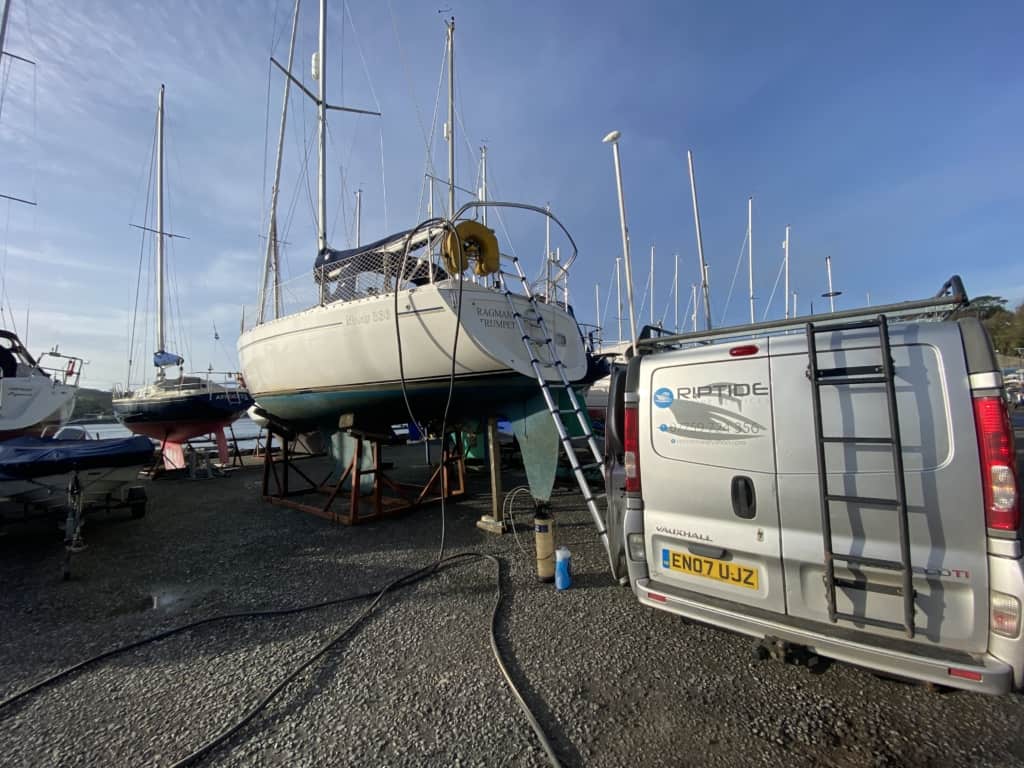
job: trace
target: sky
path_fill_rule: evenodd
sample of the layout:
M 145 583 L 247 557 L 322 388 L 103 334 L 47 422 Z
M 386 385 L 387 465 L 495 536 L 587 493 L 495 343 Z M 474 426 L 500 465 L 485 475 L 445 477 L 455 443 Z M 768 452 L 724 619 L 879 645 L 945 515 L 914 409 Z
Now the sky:
M 424 173 L 447 177 L 443 91 L 435 114 L 444 51 L 445 17 L 456 16 L 456 178 L 461 187 L 478 187 L 478 147 L 487 143 L 489 198 L 550 205 L 579 247 L 568 284 L 579 321 L 604 325 L 606 338 L 616 338 L 615 259 L 622 254 L 612 153 L 601 137 L 618 129 L 638 305 L 649 281 L 650 246 L 655 245 L 654 320 L 675 325 L 673 274 L 678 253 L 680 325 L 699 269 L 685 152 L 693 150 L 714 324 L 749 320 L 745 261 L 730 293 L 747 231 L 747 197 L 752 197 L 756 316 L 781 317 L 784 290 L 777 284 L 785 225 L 791 225 L 791 282 L 801 314 L 826 307 L 824 258 L 831 255 L 838 309 L 930 296 L 952 274 L 961 274 L 968 292 L 1024 301 L 1024 269 L 1018 229 L 1024 216 L 1024 54 L 1019 50 L 1024 8 L 1020 3 L 784 3 L 612 2 L 329 0 L 327 74 L 328 102 L 382 112 L 381 118 L 332 111 L 327 155 L 329 240 L 337 248 L 354 244 L 354 190 L 362 188 L 364 242 L 413 226 L 425 217 Z M 35 200 L 35 207 L 0 201 L 0 259 L 5 327 L 17 327 L 34 354 L 53 347 L 88 359 L 83 384 L 104 388 L 126 381 L 131 357 L 134 383 L 153 374 L 152 240 L 134 225 L 153 225 L 150 175 L 157 91 L 166 84 L 166 230 L 186 237 L 169 240 L 170 348 L 185 355 L 192 370 L 233 370 L 238 329 L 255 311 L 284 78 L 268 61 L 286 59 L 293 0 L 61 0 L 13 0 L 5 50 L 36 62 L 34 67 L 5 57 L 0 72 L 0 194 Z M 315 247 L 315 108 L 310 100 L 292 89 L 279 204 L 284 276 L 291 310 L 311 296 Z M 536 215 L 510 212 L 492 221 L 505 252 L 516 251 L 538 275 L 544 252 L 543 226 Z M 302 1 L 294 73 L 311 89 L 310 58 L 316 47 L 317 4 Z M 551 244 L 566 256 L 570 244 L 556 233 Z M 649 302 L 637 314 L 649 322 Z

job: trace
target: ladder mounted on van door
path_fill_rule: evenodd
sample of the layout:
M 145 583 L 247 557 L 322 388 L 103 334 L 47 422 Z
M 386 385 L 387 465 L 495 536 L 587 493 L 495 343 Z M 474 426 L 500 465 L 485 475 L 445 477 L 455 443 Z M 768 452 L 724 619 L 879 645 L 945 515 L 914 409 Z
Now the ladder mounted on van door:
M 824 555 L 826 596 L 829 618 L 834 623 L 840 620 L 855 622 L 892 630 L 902 630 L 909 639 L 914 636 L 915 593 L 913 585 L 906 489 L 895 385 L 895 374 L 886 315 L 880 313 L 876 318 L 842 323 L 817 324 L 809 322 L 806 327 L 819 484 Z M 895 483 L 895 498 L 881 498 L 833 493 L 829 488 L 825 445 L 830 444 L 886 446 L 891 450 Z M 840 436 L 823 434 L 821 391 L 824 386 L 848 388 L 880 384 L 884 386 L 890 434 L 879 436 Z M 835 552 L 832 534 L 832 503 L 846 503 L 894 515 L 899 538 L 900 560 L 892 560 Z M 827 368 L 819 367 L 818 334 L 866 329 L 878 330 L 880 364 Z M 903 601 L 903 622 L 894 622 L 836 610 L 836 587 L 901 596 Z M 835 577 L 835 565 L 837 561 L 852 568 L 863 567 L 893 571 L 901 575 L 901 586 L 872 582 L 869 578 L 851 579 Z
M 516 256 L 512 260 L 530 306 L 525 314 L 520 312 L 508 287 L 502 282 L 503 292 L 511 308 L 547 408 L 552 418 L 561 443 L 588 510 L 598 531 L 598 536 L 611 562 L 611 556 L 605 521 L 597 502 L 608 497 L 603 488 L 603 475 L 600 481 L 601 491 L 594 491 L 586 474 L 603 466 L 603 450 L 594 435 L 584 407 L 567 376 L 564 363 L 559 356 L 554 339 L 541 314 L 537 298 Z M 550 383 L 543 372 L 555 368 L 560 381 Z M 564 408 L 554 390 L 565 391 L 570 408 Z M 571 437 L 569 425 L 575 420 L 581 434 Z M 592 460 L 582 464 L 577 453 L 577 446 Z M 547 350 L 546 360 L 541 357 L 541 350 Z M 616 564 L 611 563 L 613 574 Z

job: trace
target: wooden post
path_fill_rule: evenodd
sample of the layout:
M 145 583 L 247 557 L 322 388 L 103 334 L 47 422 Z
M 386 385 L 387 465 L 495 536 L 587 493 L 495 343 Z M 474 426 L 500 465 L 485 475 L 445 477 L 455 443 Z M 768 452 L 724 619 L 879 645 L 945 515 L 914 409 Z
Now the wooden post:
M 490 475 L 492 499 L 491 515 L 482 515 L 477 522 L 477 527 L 488 532 L 499 534 L 504 533 L 505 529 L 502 511 L 502 489 L 500 443 L 498 438 L 497 417 L 488 417 L 487 426 L 487 443 L 490 466 Z

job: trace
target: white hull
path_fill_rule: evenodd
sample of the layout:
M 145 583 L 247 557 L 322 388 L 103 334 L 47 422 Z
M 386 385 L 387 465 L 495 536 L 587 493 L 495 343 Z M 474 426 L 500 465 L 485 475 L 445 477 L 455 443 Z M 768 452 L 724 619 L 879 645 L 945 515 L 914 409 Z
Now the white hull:
M 53 424 L 62 424 L 71 416 L 78 387 L 60 383 L 40 373 L 34 372 L 29 375 L 9 378 L 0 378 L 0 437 L 8 437 L 20 434 L 37 433 L 44 427 Z
M 28 509 L 34 512 L 58 509 L 67 505 L 67 488 L 72 474 L 67 472 L 24 480 L 19 479 L 0 482 L 0 512 L 13 512 Z M 79 479 L 86 506 L 102 505 L 109 499 L 115 502 L 123 501 L 122 493 L 130 485 L 137 484 L 140 465 L 126 467 L 100 468 L 79 471 Z
M 260 406 L 283 419 L 330 420 L 346 410 L 358 413 L 362 405 L 380 402 L 379 393 L 399 385 L 402 376 L 410 387 L 447 383 L 452 371 L 452 349 L 460 322 L 455 365 L 456 378 L 477 381 L 484 377 L 514 376 L 525 383 L 536 381 L 522 336 L 505 295 L 499 290 L 467 282 L 463 283 L 461 319 L 456 313 L 459 291 L 459 281 L 449 280 L 398 292 L 398 307 L 403 369 L 400 373 L 393 293 L 319 306 L 259 325 L 241 335 L 238 344 L 239 358 L 248 389 Z M 538 305 L 571 382 L 586 375 L 587 359 L 575 318 L 555 305 Z M 532 306 L 525 297 L 513 296 L 517 310 L 527 316 Z M 555 366 L 545 364 L 544 374 L 552 382 L 560 379 Z M 543 346 L 535 352 L 542 364 L 550 363 L 550 353 Z M 333 393 L 344 394 L 344 400 L 320 396 Z

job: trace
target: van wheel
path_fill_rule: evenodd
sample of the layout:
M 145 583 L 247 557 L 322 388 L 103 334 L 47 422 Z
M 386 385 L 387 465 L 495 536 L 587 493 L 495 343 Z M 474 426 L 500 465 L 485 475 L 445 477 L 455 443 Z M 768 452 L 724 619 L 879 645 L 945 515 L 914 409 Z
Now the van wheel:
M 130 509 L 131 519 L 140 519 L 144 517 L 147 510 L 147 506 L 145 502 L 133 504 Z

